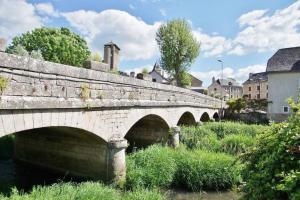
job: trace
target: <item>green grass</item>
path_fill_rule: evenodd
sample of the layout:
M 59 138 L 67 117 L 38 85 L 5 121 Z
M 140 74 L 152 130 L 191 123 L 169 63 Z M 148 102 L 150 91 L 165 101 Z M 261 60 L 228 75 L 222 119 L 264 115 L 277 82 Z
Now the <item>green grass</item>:
M 224 137 L 220 142 L 220 151 L 234 155 L 238 155 L 242 153 L 245 153 L 250 147 L 254 146 L 255 142 L 255 138 L 253 137 L 242 134 L 238 134 L 236 135 L 229 135 Z
M 127 191 L 123 192 L 115 189 L 112 187 L 103 185 L 103 184 L 95 182 L 87 182 L 78 184 L 70 183 L 61 183 L 55 184 L 51 186 L 40 186 L 36 187 L 29 193 L 23 193 L 14 188 L 9 197 L 5 197 L 0 195 L 0 200 L 63 200 L 157 200 L 163 200 L 167 198 L 157 190 L 151 190 L 139 189 L 132 191 Z
M 150 188 L 167 188 L 175 185 L 178 187 L 182 187 L 194 191 L 199 191 L 205 189 L 213 189 L 217 190 L 224 189 L 228 189 L 239 183 L 240 179 L 239 172 L 239 165 L 234 162 L 235 158 L 229 155 L 222 153 L 215 153 L 199 150 L 194 150 L 190 151 L 183 147 L 176 149 L 172 149 L 156 145 L 128 157 L 127 178 L 126 187 L 131 188 L 143 187 Z

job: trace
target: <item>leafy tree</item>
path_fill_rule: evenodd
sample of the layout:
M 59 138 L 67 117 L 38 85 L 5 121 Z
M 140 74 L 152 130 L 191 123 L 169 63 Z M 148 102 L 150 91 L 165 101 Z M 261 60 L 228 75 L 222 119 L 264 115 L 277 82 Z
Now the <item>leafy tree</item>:
M 20 36 L 14 37 L 12 43 L 6 50 L 9 53 L 13 53 L 14 48 L 19 45 L 23 46 L 28 52 L 36 51 L 40 50 L 42 55 L 45 60 L 59 63 L 77 66 L 81 66 L 84 61 L 87 60 L 90 54 L 86 41 L 78 35 L 72 32 L 66 28 L 47 28 L 38 28 L 30 32 L 25 33 Z
M 156 40 L 158 44 L 160 50 L 161 56 L 161 67 L 165 70 L 175 79 L 178 86 L 183 86 L 184 77 L 183 73 L 188 71 L 191 65 L 199 54 L 200 44 L 193 35 L 190 27 L 187 21 L 183 19 L 176 19 L 178 20 L 173 20 L 161 25 L 156 35 Z
M 100 53 L 98 52 L 94 52 L 96 53 L 91 54 L 89 58 L 89 60 L 93 61 L 102 62 L 102 58 Z
M 183 72 L 179 74 L 179 79 L 182 87 L 187 87 L 191 86 L 192 77 L 191 77 L 189 73 L 185 72 Z
M 293 100 L 289 100 L 289 102 L 293 112 L 292 116 L 288 119 L 287 123 L 273 124 L 269 130 L 258 135 L 257 143 L 252 150 L 241 157 L 245 167 L 244 166 L 243 174 L 246 184 L 243 189 L 245 199 L 255 200 L 258 199 L 285 199 L 296 200 L 300 199 L 300 130 L 300 103 L 295 103 Z
M 239 99 L 231 99 L 226 102 L 228 106 L 228 110 L 232 113 L 234 113 L 236 110 L 239 114 L 240 111 L 246 107 L 246 103 L 245 99 L 241 98 L 237 98 Z

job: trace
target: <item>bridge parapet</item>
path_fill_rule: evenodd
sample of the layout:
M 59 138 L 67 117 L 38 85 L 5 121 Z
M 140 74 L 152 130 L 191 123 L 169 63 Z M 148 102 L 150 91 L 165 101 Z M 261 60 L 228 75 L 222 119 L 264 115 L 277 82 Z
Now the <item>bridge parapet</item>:
M 49 62 L 41 61 L 27 57 L 22 57 L 0 52 L 0 75 L 1 83 L 0 88 L 2 92 L 1 99 L 1 109 L 32 109 L 65 108 L 77 108 L 118 107 L 126 107 L 139 106 L 146 107 L 169 106 L 187 106 L 208 108 L 212 108 L 216 109 L 220 108 L 221 101 L 211 97 L 186 89 L 181 88 L 174 86 L 161 84 L 113 74 Z

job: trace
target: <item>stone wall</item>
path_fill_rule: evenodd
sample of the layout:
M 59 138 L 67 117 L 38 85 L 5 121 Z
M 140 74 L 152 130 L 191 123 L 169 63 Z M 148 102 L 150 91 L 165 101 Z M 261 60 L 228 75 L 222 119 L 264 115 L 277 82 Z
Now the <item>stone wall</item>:
M 0 52 L 0 78 L 7 80 L 6 86 L 2 88 L 1 109 L 21 109 L 66 108 L 121 107 L 144 106 L 191 106 L 207 108 L 220 108 L 220 101 L 211 97 L 185 89 L 173 86 L 140 80 L 130 77 L 126 77 L 108 73 L 54 63 L 36 60 L 28 57 L 22 57 Z

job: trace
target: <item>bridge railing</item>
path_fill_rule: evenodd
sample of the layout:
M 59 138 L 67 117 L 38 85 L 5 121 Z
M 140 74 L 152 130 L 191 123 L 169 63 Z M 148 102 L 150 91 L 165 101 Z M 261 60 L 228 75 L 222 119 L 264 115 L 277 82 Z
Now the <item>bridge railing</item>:
M 212 97 L 186 89 L 170 85 L 161 84 L 118 75 L 55 63 L 33 59 L 29 57 L 23 57 L 0 52 L 0 81 L 1 103 L 1 109 L 59 108 L 106 107 L 137 106 L 189 106 L 213 108 L 221 108 L 221 101 Z

